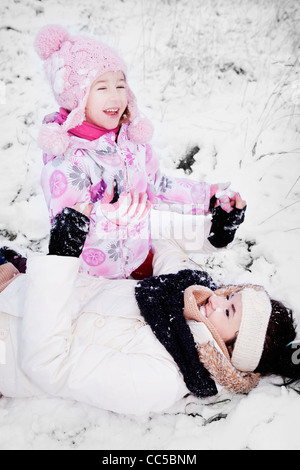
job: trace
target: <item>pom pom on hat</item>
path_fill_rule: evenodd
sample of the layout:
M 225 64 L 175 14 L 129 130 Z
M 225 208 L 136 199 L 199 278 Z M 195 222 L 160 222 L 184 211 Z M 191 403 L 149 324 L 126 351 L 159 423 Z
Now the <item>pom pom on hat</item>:
M 43 124 L 40 131 L 38 141 L 39 146 L 47 153 L 52 154 L 59 156 L 63 154 L 66 150 L 70 142 L 70 138 L 64 127 L 56 123 L 51 123 L 47 124 Z
M 137 105 L 136 98 L 134 94 L 128 86 L 127 87 L 128 106 L 130 113 L 130 121 L 128 129 L 128 133 L 129 139 L 138 144 L 143 144 L 150 141 L 153 135 L 154 130 L 151 122 L 146 118 L 141 117 Z
M 136 118 L 134 121 L 129 124 L 128 131 L 128 135 L 129 139 L 138 144 L 142 144 L 150 141 L 153 135 L 154 130 L 152 124 L 148 119 L 144 118 Z
M 69 34 L 64 28 L 59 25 L 48 25 L 41 29 L 37 35 L 35 42 L 35 46 L 36 50 L 40 57 L 44 60 L 48 59 L 54 52 L 59 51 L 61 47 L 63 42 L 69 38 Z

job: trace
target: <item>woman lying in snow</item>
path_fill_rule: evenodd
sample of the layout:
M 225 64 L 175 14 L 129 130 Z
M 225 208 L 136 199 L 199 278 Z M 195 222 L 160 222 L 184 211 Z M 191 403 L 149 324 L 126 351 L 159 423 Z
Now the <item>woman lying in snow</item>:
M 89 207 L 84 215 L 75 208 L 65 209 L 56 219 L 52 229 L 48 256 L 38 255 L 28 259 L 27 275 L 18 275 L 11 279 L 19 271 L 10 263 L 4 263 L 0 268 L 3 288 L 0 299 L 0 390 L 5 397 L 31 397 L 45 394 L 79 401 L 111 411 L 138 415 L 166 410 L 189 393 L 202 397 L 214 396 L 224 388 L 234 393 L 247 393 L 258 384 L 261 374 L 280 374 L 292 378 L 299 377 L 299 366 L 293 366 L 291 350 L 286 346 L 294 340 L 296 335 L 291 312 L 280 303 L 270 299 L 264 288 L 257 286 L 234 286 L 218 287 L 209 275 L 195 266 L 175 241 L 159 240 L 154 243 L 153 276 L 140 281 L 130 279 L 112 280 L 78 274 L 79 257 L 89 229 Z M 237 227 L 218 223 L 218 209 L 214 211 L 209 237 L 203 238 L 203 227 L 197 231 L 199 249 L 207 248 L 211 241 L 222 246 L 230 231 L 231 238 Z M 244 208 L 238 217 L 241 223 Z

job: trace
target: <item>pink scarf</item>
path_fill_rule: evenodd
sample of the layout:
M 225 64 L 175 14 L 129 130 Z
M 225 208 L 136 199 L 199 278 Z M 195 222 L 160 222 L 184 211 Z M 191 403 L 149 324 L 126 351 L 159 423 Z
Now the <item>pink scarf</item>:
M 117 134 L 119 130 L 120 126 L 110 130 L 96 126 L 84 120 L 82 124 L 68 131 L 69 134 L 84 139 L 91 141 L 99 138 L 105 134 L 109 132 L 113 132 Z M 68 116 L 69 112 L 63 108 L 60 108 L 55 120 L 59 124 L 63 124 L 66 120 Z

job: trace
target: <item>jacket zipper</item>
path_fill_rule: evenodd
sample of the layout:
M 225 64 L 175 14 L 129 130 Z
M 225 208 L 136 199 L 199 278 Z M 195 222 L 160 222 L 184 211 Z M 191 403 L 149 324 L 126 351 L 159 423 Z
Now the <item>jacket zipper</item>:
M 127 159 L 125 154 L 122 149 L 119 150 L 121 157 L 121 161 L 123 166 L 124 172 L 124 192 L 128 192 L 130 186 L 129 183 L 129 173 Z M 123 278 L 127 278 L 126 266 L 125 262 L 125 258 L 123 250 L 124 246 L 123 238 L 121 239 L 120 240 L 121 260 L 121 266 Z
M 129 184 L 129 175 L 128 164 L 126 156 L 124 152 L 120 148 L 120 154 L 122 158 L 121 159 L 124 171 L 125 176 L 124 180 L 125 180 L 124 190 L 127 191 L 128 191 L 130 185 Z

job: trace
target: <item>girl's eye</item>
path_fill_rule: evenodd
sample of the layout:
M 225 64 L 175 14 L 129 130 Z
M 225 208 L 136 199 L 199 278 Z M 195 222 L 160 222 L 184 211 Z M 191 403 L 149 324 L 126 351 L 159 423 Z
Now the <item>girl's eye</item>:
M 225 312 L 227 317 L 229 318 L 230 314 L 229 310 L 227 308 Z
M 229 295 L 226 295 L 226 299 L 227 301 L 231 298 L 230 297 Z

